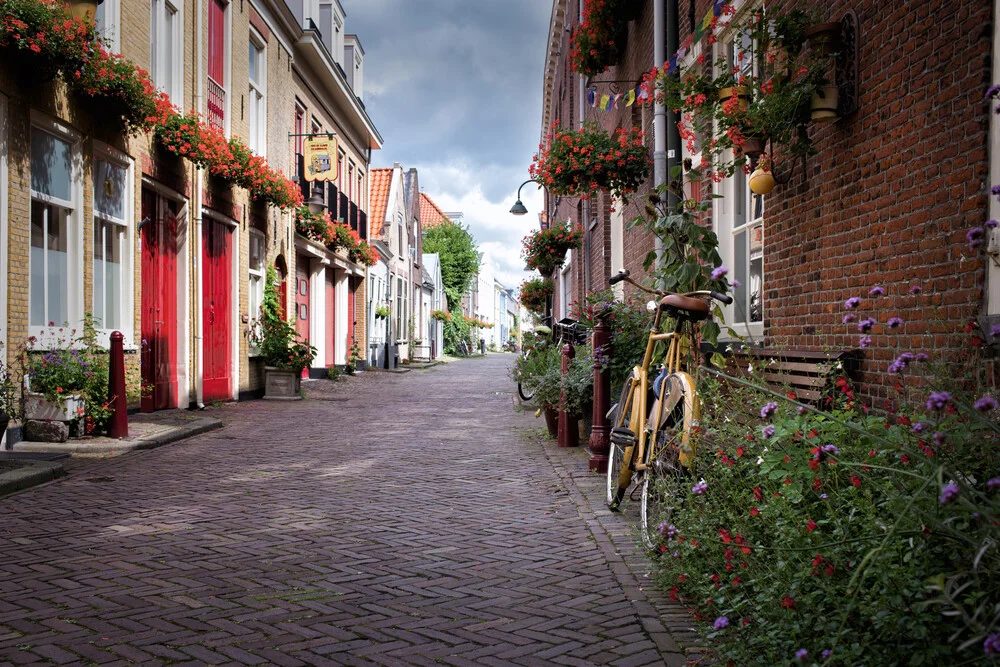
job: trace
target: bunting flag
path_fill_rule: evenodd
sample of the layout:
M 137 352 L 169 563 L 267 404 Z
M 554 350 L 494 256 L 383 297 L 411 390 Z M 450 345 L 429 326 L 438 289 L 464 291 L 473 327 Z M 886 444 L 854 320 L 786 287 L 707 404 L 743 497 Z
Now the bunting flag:
M 599 106 L 598 108 L 602 110 L 606 110 L 610 108 L 610 96 L 605 94 L 601 96 Z
M 596 106 L 597 96 L 597 92 L 596 88 L 590 88 L 587 92 L 587 104 L 592 107 Z
M 625 95 L 625 106 L 628 107 L 632 106 L 636 100 L 636 91 L 633 89 L 626 92 Z

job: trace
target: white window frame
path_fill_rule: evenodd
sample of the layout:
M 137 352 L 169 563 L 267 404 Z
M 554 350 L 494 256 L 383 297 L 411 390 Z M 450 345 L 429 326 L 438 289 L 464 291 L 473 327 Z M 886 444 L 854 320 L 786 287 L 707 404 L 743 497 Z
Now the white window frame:
M 256 50 L 258 80 L 250 79 L 248 67 L 250 116 L 249 127 L 249 147 L 256 154 L 266 158 L 267 151 L 267 57 L 266 42 L 255 29 L 251 26 L 249 42 Z
M 713 185 L 713 193 L 722 197 L 712 200 L 712 217 L 719 241 L 719 251 L 724 266 L 729 268 L 729 281 L 736 279 L 736 238 L 745 232 L 745 259 L 747 270 L 747 281 L 739 288 L 747 294 L 747 310 L 749 310 L 749 280 L 751 257 L 750 240 L 753 229 L 760 225 L 762 237 L 761 300 L 765 302 L 766 268 L 766 248 L 763 209 L 759 219 L 741 220 L 738 228 L 736 222 L 741 210 L 745 216 L 749 214 L 754 197 L 747 186 L 747 176 L 740 172 Z M 763 338 L 766 313 L 766 303 L 761 304 L 761 321 L 744 321 L 745 314 L 737 311 L 737 301 L 732 304 L 724 307 L 725 323 L 720 340 L 731 340 L 727 330 L 731 327 L 738 335 L 759 341 Z M 721 34 L 713 49 L 712 62 L 728 55 L 737 27 L 762 3 L 758 0 L 739 3 L 728 29 Z M 694 63 L 700 53 L 699 47 L 687 55 L 688 64 Z M 691 156 L 695 165 L 701 164 L 701 154 Z M 736 206 L 737 197 L 740 197 L 740 207 Z
M 167 94 L 173 104 L 179 108 L 184 108 L 183 91 L 183 4 L 170 0 L 150 0 L 150 71 L 151 77 L 158 90 Z M 168 7 L 174 11 L 173 28 L 169 35 L 165 20 Z M 161 84 L 169 71 L 172 86 L 168 89 Z M 168 44 L 171 48 L 171 54 L 162 51 Z
M 571 251 L 567 250 L 566 257 L 559 278 L 559 318 L 564 319 L 569 317 L 570 309 L 569 301 L 572 294 L 572 282 L 571 278 L 572 262 Z
M 103 12 L 104 16 L 104 25 L 99 30 L 100 34 L 105 40 L 110 50 L 117 53 L 121 51 L 120 24 L 121 26 L 120 11 L 120 0 L 104 0 L 98 7 L 97 12 Z
M 67 323 L 72 327 L 81 326 L 84 313 L 84 278 L 83 265 L 84 255 L 82 227 L 83 213 L 83 192 L 82 135 L 60 122 L 33 110 L 31 114 L 31 126 L 70 144 L 71 152 L 71 200 L 61 200 L 30 189 L 31 200 L 63 206 L 69 210 L 66 223 L 67 241 Z M 40 326 L 30 324 L 30 291 L 31 260 L 29 251 L 28 284 L 29 335 L 38 338 L 34 349 L 50 349 L 58 344 L 58 328 L 63 326 L 63 322 L 55 322 L 55 327 L 50 327 L 47 322 Z
M 263 301 L 264 285 L 267 264 L 266 253 L 266 237 L 264 233 L 256 229 L 250 229 L 248 237 L 248 316 L 251 326 L 255 326 L 261 315 L 260 310 Z M 255 239 L 260 242 L 261 262 L 259 269 L 255 269 L 251 263 L 253 259 L 253 246 Z M 259 356 L 259 349 L 251 343 L 250 348 L 250 356 Z
M 114 163 L 125 169 L 125 182 L 123 218 L 119 220 L 98 213 L 95 206 L 92 211 L 92 223 L 98 219 L 105 223 L 119 225 L 122 236 L 120 240 L 120 299 L 119 312 L 120 326 L 115 330 L 102 326 L 98 328 L 98 341 L 101 345 L 110 346 L 110 332 L 117 330 L 124 334 L 126 346 L 134 346 L 134 308 L 133 299 L 134 271 L 132 226 L 129 222 L 135 219 L 133 211 L 134 203 L 133 185 L 134 181 L 134 163 L 130 157 L 111 146 L 94 140 L 94 158 Z M 96 304 L 96 259 L 92 257 L 95 278 L 92 292 L 94 299 L 91 304 Z M 96 187 L 92 169 L 90 182 L 92 187 Z M 92 202 L 96 202 L 96 193 L 93 193 Z M 93 241 L 96 247 L 98 240 L 95 235 Z

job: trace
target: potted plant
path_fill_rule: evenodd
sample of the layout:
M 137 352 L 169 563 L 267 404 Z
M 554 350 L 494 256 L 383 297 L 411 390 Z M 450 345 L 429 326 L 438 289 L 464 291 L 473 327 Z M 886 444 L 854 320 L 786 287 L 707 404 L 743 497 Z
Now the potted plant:
M 587 76 L 593 76 L 601 73 L 617 62 L 625 43 L 627 35 L 627 22 L 635 17 L 639 4 L 636 0 L 585 0 L 581 25 L 573 34 L 571 40 L 570 62 L 573 70 Z
M 523 238 L 522 256 L 525 260 L 528 269 L 537 269 L 543 276 L 548 277 L 564 263 L 566 252 L 573 248 L 579 248 L 583 242 L 584 232 L 581 226 L 571 228 L 569 222 L 563 222 L 554 224 L 545 229 L 535 231 Z
M 292 323 L 281 316 L 276 270 L 269 265 L 266 276 L 260 318 L 251 329 L 251 342 L 259 351 L 265 363 L 265 400 L 300 400 L 300 381 L 302 370 L 310 366 L 316 354 L 316 348 L 300 339 Z
M 593 376 L 594 368 L 593 359 L 589 357 L 577 357 L 572 360 L 567 373 L 562 379 L 562 385 L 565 396 L 565 408 L 570 417 L 570 422 L 575 425 L 578 421 L 584 423 L 584 428 L 579 435 L 584 439 L 589 438 L 590 426 L 592 419 L 593 391 Z
M 560 130 L 557 120 L 546 141 L 535 156 L 529 171 L 531 178 L 545 186 L 550 194 L 572 196 L 588 199 L 601 189 L 608 190 L 613 197 L 625 197 L 639 187 L 647 178 L 651 163 L 649 151 L 645 145 L 643 132 L 637 126 L 627 130 L 619 128 L 612 133 L 605 132 L 596 123 L 588 123 L 578 130 Z
M 388 304 L 382 303 L 378 303 L 375 308 L 375 317 L 379 319 L 386 319 L 390 313 L 390 309 Z
M 538 346 L 535 354 L 530 355 L 519 371 L 519 381 L 526 386 L 529 392 L 533 395 L 532 400 L 539 406 L 545 417 L 547 427 L 550 437 L 556 438 L 558 428 L 558 409 L 562 388 L 561 361 L 558 349 L 554 345 Z
M 522 282 L 520 289 L 520 302 L 529 310 L 536 313 L 544 313 L 547 301 L 554 293 L 554 284 L 552 280 L 548 278 L 537 278 Z

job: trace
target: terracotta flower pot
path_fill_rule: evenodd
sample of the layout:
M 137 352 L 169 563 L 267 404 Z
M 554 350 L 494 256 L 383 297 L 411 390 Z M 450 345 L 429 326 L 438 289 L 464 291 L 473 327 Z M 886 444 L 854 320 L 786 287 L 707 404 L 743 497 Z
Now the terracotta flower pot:
M 759 136 L 747 136 L 742 147 L 742 150 L 744 154 L 750 157 L 755 158 L 764 152 L 765 140 Z
M 749 177 L 748 184 L 752 192 L 759 195 L 766 195 L 773 189 L 776 183 L 775 179 L 769 170 L 758 167 Z
M 834 85 L 820 87 L 812 96 L 811 107 L 811 120 L 819 122 L 828 122 L 837 119 L 838 98 L 839 92 L 838 87 Z
M 543 406 L 543 412 L 547 428 L 550 438 L 554 439 L 558 437 L 558 410 L 551 406 Z

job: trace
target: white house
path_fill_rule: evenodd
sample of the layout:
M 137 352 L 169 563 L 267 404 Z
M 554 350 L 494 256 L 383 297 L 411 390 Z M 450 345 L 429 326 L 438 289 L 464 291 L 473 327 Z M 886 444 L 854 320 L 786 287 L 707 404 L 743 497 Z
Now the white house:
M 423 262 L 423 269 L 428 279 L 424 286 L 430 283 L 428 293 L 425 293 L 425 302 L 430 305 L 425 327 L 422 333 L 424 344 L 429 346 L 431 358 L 436 358 L 442 354 L 444 342 L 443 335 L 443 322 L 430 318 L 429 313 L 438 310 L 447 311 L 447 302 L 442 279 L 440 263 L 440 256 L 436 253 L 426 253 L 422 254 Z
M 376 323 L 376 331 L 382 332 L 369 340 L 371 345 L 381 345 L 381 350 L 374 358 L 381 367 L 392 367 L 400 360 L 409 357 L 409 330 L 412 289 L 410 275 L 409 237 L 405 199 L 404 173 L 401 164 L 397 163 L 391 168 L 370 169 L 370 239 L 382 256 L 385 263 L 384 278 L 386 289 L 373 291 L 370 297 L 370 312 L 374 312 L 379 303 L 389 308 L 388 317 Z

